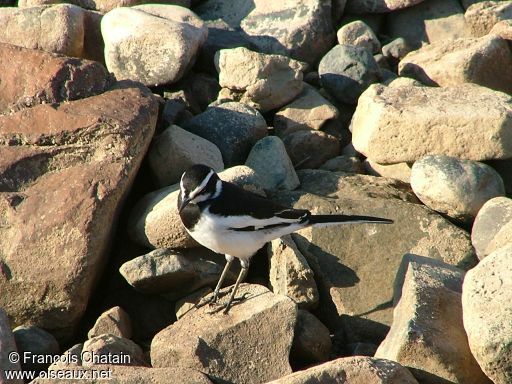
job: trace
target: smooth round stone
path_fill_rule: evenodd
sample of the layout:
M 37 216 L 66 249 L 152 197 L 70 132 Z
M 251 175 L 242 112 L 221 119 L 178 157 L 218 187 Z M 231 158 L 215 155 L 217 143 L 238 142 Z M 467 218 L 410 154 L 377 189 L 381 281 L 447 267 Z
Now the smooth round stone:
M 425 205 L 439 212 L 444 213 L 455 219 L 466 221 L 473 219 L 485 202 L 494 197 L 504 195 L 505 191 L 503 181 L 497 172 L 489 166 L 479 162 L 464 160 L 442 155 L 430 155 L 424 157 L 413 164 L 411 172 L 411 186 L 414 192 Z
M 334 97 L 340 102 L 355 105 L 359 97 L 366 89 L 371 84 L 379 81 L 381 76 L 381 71 L 371 52 L 364 48 L 347 45 L 337 45 L 328 52 L 321 60 L 318 69 L 322 86 Z
M 379 52 L 381 48 L 381 44 L 374 32 L 367 24 L 359 20 L 357 20 L 344 25 L 337 31 L 337 37 L 339 44 L 343 44 L 352 45 L 368 49 L 371 52 L 375 54 Z

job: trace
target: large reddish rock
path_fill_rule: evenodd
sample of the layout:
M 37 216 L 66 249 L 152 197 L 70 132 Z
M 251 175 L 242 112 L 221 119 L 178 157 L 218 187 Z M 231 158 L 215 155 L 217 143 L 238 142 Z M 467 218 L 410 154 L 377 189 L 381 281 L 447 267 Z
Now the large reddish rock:
M 28 49 L 4 43 L 0 43 L 0 88 L 0 113 L 19 109 L 45 103 L 55 103 L 83 98 L 99 94 L 103 92 L 111 85 L 112 79 L 105 67 L 97 62 L 62 56 L 43 51 Z
M 122 82 L 103 94 L 78 101 L 51 105 L 45 104 L 0 117 L 0 271 L 0 303 L 16 325 L 30 323 L 49 330 L 62 339 L 69 335 L 85 310 L 92 289 L 107 258 L 105 253 L 120 205 L 132 182 L 153 135 L 157 114 L 157 103 L 149 89 L 132 82 Z

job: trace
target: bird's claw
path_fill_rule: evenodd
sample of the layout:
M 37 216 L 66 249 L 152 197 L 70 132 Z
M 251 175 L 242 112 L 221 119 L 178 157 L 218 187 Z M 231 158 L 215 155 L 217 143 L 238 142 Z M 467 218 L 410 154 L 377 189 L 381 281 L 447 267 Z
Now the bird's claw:
M 233 299 L 224 304 L 218 305 L 217 308 L 216 308 L 211 311 L 207 313 L 210 314 L 215 314 L 223 310 L 223 314 L 227 314 L 229 311 L 232 305 L 237 302 L 240 302 L 246 299 L 250 292 L 246 292 L 241 296 Z

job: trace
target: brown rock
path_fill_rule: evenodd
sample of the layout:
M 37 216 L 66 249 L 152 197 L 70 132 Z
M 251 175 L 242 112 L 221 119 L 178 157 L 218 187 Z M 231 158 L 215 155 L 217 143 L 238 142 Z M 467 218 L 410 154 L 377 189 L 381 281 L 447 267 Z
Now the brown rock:
M 83 8 L 99 11 L 104 14 L 117 7 L 130 7 L 148 3 L 148 0 L 18 0 L 18 7 L 29 7 L 39 5 L 60 3 L 61 2 L 71 3 Z M 191 0 L 164 0 L 159 3 L 178 5 L 185 7 L 190 7 L 191 3 Z
M 132 335 L 132 326 L 130 317 L 121 307 L 117 306 L 102 313 L 88 333 L 88 338 L 90 339 L 103 334 L 110 334 L 128 339 L 130 339 Z
M 321 131 L 305 130 L 300 130 L 287 135 L 283 139 L 287 152 L 295 168 L 317 168 L 330 159 L 340 154 L 340 142 L 333 136 Z
M 105 255 L 120 204 L 133 180 L 151 139 L 156 122 L 157 104 L 149 89 L 130 82 L 125 82 L 100 95 L 59 105 L 41 105 L 7 116 L 0 116 L 0 222 L 0 247 L 4 274 L 0 276 L 0 306 L 4 307 L 15 324 L 31 323 L 51 331 L 58 337 L 68 336 L 85 310 L 90 293 L 106 259 Z
M 270 382 L 267 384 L 296 384 L 311 383 L 334 384 L 342 383 L 345 384 L 357 384 L 361 383 L 370 384 L 419 384 L 409 371 L 398 363 L 388 360 L 369 357 L 357 356 L 355 357 L 341 358 L 301 371 L 292 374 Z
M 83 57 L 87 59 L 97 61 L 105 65 L 104 50 L 104 42 L 101 33 L 101 22 L 103 15 L 102 13 L 95 11 L 84 11 L 84 44 Z
M 464 16 L 469 29 L 472 35 L 476 37 L 480 37 L 485 35 L 490 32 L 494 25 L 502 20 L 511 19 L 512 17 L 512 1 L 483 1 L 471 5 L 467 9 Z
M 69 374 L 69 378 L 85 377 L 79 380 L 79 384 L 102 384 L 106 383 L 115 384 L 166 383 L 179 384 L 213 384 L 206 375 L 196 370 L 177 368 L 154 368 L 127 366 L 113 364 L 109 365 L 96 365 L 92 368 L 78 367 L 65 371 L 65 374 Z M 31 382 L 33 384 L 42 384 L 46 383 L 59 384 L 70 384 L 70 378 L 58 379 L 43 379 L 39 378 Z M 54 369 L 63 372 L 61 367 Z M 91 379 L 95 374 L 97 378 Z
M 290 358 L 292 362 L 298 363 L 302 366 L 328 361 L 332 345 L 329 330 L 316 317 L 306 310 L 299 310 L 296 324 L 294 332 L 294 338 L 292 348 L 290 354 Z
M 507 19 L 509 20 L 503 20 L 499 22 L 494 25 L 489 33 L 491 35 L 496 35 L 506 40 L 512 40 L 512 19 Z
M 304 87 L 302 92 L 296 99 L 276 113 L 274 117 L 274 128 L 277 136 L 283 137 L 288 134 L 297 130 L 306 129 L 320 129 L 323 124 L 328 120 L 337 118 L 339 115 L 338 109 L 327 100 L 310 85 L 304 83 Z
M 0 67 L 4 69 L 0 74 L 0 112 L 16 111 L 23 108 L 45 103 L 49 104 L 89 97 L 102 93 L 110 86 L 112 80 L 107 71 L 102 65 L 96 62 L 61 56 L 38 50 L 31 50 L 8 44 L 0 43 Z
M 375 357 L 393 360 L 408 368 L 421 383 L 430 384 L 437 384 L 441 382 L 476 384 L 490 383 L 471 354 L 462 322 L 462 312 L 461 295 L 464 272 L 441 261 L 415 255 L 405 255 L 396 278 L 394 299 L 395 305 L 393 323 L 388 334 L 377 350 Z
M 510 314 L 512 310 L 512 248 L 510 244 L 487 256 L 474 268 L 467 273 L 463 283 L 462 302 L 464 327 L 466 331 L 471 351 L 474 357 L 487 376 L 496 384 L 503 384 L 510 383 L 512 379 L 511 361 L 512 351 L 512 324 L 510 320 Z
M 205 373 L 212 379 L 239 383 L 260 383 L 281 377 L 292 372 L 288 360 L 297 314 L 296 305 L 288 298 L 281 295 L 274 295 L 264 286 L 241 284 L 238 295 L 248 294 L 244 301 L 233 306 L 228 314 L 218 313 L 208 313 L 212 310 L 208 306 L 204 306 L 182 318 L 156 335 L 151 344 L 151 360 L 153 367 L 170 367 L 195 369 Z M 224 297 L 221 301 L 228 299 Z
M 410 183 L 411 173 L 411 165 L 407 163 L 400 163 L 385 165 L 377 163 L 367 158 L 363 163 L 365 170 L 371 175 L 397 179 L 405 183 Z
M 445 87 L 465 83 L 475 83 L 496 90 L 508 93 L 512 93 L 512 72 L 503 69 L 512 67 L 512 54 L 506 40 L 494 35 L 489 35 L 481 38 L 469 38 L 435 42 L 409 54 L 399 63 L 399 75 L 414 78 L 429 86 L 438 86 Z
M 389 164 L 403 162 L 413 162 L 428 154 L 441 154 L 470 160 L 502 159 L 512 157 L 512 100 L 509 95 L 472 84 L 462 84 L 454 87 L 440 88 L 411 86 L 395 88 L 378 85 L 373 85 L 361 96 L 352 121 L 352 138 L 354 147 L 373 161 L 383 164 Z
M 83 53 L 84 41 L 84 11 L 79 7 L 69 4 L 59 4 L 50 6 L 39 6 L 28 8 L 0 8 L 0 25 L 4 26 L 0 30 L 0 42 L 7 43 L 31 49 L 39 49 L 71 56 L 81 57 Z
M 270 285 L 274 293 L 284 295 L 290 297 L 301 309 L 313 309 L 319 302 L 318 291 L 313 273 L 306 260 L 298 249 L 291 236 L 287 235 L 279 239 L 273 240 L 269 249 L 270 271 Z
M 131 340 L 109 334 L 104 334 L 91 338 L 85 342 L 81 354 L 81 362 L 84 367 L 91 367 L 95 365 L 108 363 L 112 362 L 119 365 L 147 366 L 145 359 L 144 354 L 141 348 Z M 107 359 L 118 359 L 118 361 L 112 361 Z

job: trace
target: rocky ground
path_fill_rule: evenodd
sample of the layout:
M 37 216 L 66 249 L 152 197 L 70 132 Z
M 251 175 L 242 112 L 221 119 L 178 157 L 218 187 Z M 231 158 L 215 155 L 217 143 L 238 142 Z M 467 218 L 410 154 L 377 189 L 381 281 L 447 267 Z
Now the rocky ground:
M 30 376 L 7 379 L 14 370 L 41 376 L 32 382 L 69 382 L 65 377 L 88 377 L 78 382 L 96 383 L 101 372 L 117 383 L 458 383 L 512 383 L 512 199 L 512 82 L 512 1 L 438 0 L 169 0 L 153 5 L 140 0 L 73 0 L 66 4 L 53 0 L 0 0 L 0 377 L 0 382 L 31 382 Z M 176 210 L 179 178 L 194 163 L 208 164 L 223 178 L 279 202 L 318 213 L 364 214 L 394 219 L 394 225 L 361 225 L 308 229 L 272 242 L 253 257 L 249 277 L 239 291 L 247 296 L 226 315 L 195 305 L 217 283 L 225 258 L 199 246 L 183 229 Z M 238 264 L 227 278 L 232 284 L 239 270 Z

